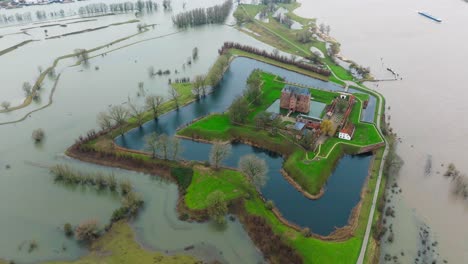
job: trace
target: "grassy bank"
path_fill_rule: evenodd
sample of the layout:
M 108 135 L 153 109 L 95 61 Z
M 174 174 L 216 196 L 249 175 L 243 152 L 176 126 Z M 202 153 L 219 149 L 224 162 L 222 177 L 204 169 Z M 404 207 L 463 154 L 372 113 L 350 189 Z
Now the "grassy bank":
M 118 222 L 112 226 L 109 232 L 91 244 L 89 254 L 75 261 L 66 261 L 48 262 L 45 264 L 95 264 L 104 263 L 109 264 L 132 263 L 139 263 L 146 264 L 159 263 L 164 264 L 201 263 L 192 257 L 184 255 L 178 255 L 170 256 L 162 254 L 158 252 L 153 252 L 142 248 L 135 240 L 133 231 L 127 222 Z

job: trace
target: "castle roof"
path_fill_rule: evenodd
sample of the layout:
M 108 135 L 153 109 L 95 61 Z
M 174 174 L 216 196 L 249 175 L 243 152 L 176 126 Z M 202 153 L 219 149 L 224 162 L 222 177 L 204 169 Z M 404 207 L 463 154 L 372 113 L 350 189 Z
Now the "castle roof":
M 305 88 L 303 88 L 299 87 L 288 85 L 283 88 L 282 92 L 286 92 L 296 94 L 306 95 L 310 95 L 310 90 Z

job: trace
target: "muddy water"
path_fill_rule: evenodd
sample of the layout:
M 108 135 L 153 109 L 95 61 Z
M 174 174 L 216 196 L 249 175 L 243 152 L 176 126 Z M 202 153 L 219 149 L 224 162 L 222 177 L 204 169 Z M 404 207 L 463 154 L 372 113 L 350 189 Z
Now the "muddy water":
M 397 210 L 394 227 L 395 241 L 392 245 L 384 244 L 384 253 L 395 254 L 404 247 L 413 254 L 417 254 L 418 244 L 418 229 L 417 222 L 421 220 L 429 225 L 435 236 L 442 257 L 453 263 L 466 263 L 468 259 L 468 229 L 464 228 L 468 217 L 468 208 L 466 202 L 456 200 L 450 193 L 449 182 L 440 175 L 446 170 L 440 165 L 454 162 L 462 172 L 468 171 L 465 150 L 468 146 L 468 127 L 465 116 L 468 111 L 468 105 L 464 102 L 467 95 L 465 78 L 467 73 L 465 67 L 468 50 L 465 44 L 468 39 L 468 32 L 463 28 L 468 22 L 468 3 L 459 0 L 441 1 L 406 1 L 334 0 L 330 1 L 303 1 L 303 6 L 297 11 L 300 15 L 318 18 L 318 23 L 326 23 L 331 25 L 331 35 L 342 43 L 342 54 L 366 66 L 370 66 L 377 80 L 393 77 L 385 68 L 393 68 L 404 79 L 397 82 L 382 82 L 377 85 L 367 85 L 382 92 L 386 98 L 392 125 L 402 139 L 398 152 L 406 162 L 397 181 L 404 191 L 395 201 Z M 424 168 L 428 154 L 433 155 L 433 173 L 425 177 Z M 418 15 L 416 11 L 426 11 L 443 20 L 440 24 Z

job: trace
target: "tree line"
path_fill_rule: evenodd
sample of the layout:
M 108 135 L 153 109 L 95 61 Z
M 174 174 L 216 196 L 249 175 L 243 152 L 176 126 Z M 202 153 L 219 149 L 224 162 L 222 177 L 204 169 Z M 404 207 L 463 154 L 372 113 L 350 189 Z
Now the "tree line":
M 132 2 L 125 2 L 109 4 L 101 3 L 97 3 L 89 4 L 78 9 L 78 15 L 85 15 L 99 13 L 118 12 L 123 13 L 137 11 L 141 12 L 144 11 L 150 12 L 158 10 L 158 4 L 150 0 L 146 1 L 140 0 L 134 3 Z
M 176 26 L 180 28 L 184 28 L 192 26 L 197 26 L 207 24 L 219 24 L 224 22 L 229 14 L 233 4 L 232 0 L 226 0 L 224 3 L 207 8 L 199 8 L 177 14 L 172 17 L 173 22 Z
M 284 55 L 280 55 L 279 52 L 269 52 L 265 50 L 258 49 L 258 48 L 233 42 L 225 42 L 223 46 L 218 50 L 219 54 L 223 54 L 227 53 L 229 49 L 236 49 L 244 51 L 261 56 L 267 58 L 271 59 L 287 64 L 295 66 L 302 69 L 317 73 L 321 75 L 327 76 L 327 77 L 331 75 L 331 72 L 327 69 L 308 64 L 298 61 L 293 58 Z

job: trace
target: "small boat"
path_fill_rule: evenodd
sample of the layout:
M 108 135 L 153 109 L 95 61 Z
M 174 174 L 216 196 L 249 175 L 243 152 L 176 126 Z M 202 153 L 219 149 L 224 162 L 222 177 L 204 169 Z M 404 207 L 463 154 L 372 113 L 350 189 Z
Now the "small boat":
M 419 15 L 420 13 L 420 15 L 430 19 L 434 21 L 439 22 L 439 23 L 443 21 L 442 20 L 427 13 L 423 12 L 418 12 Z

